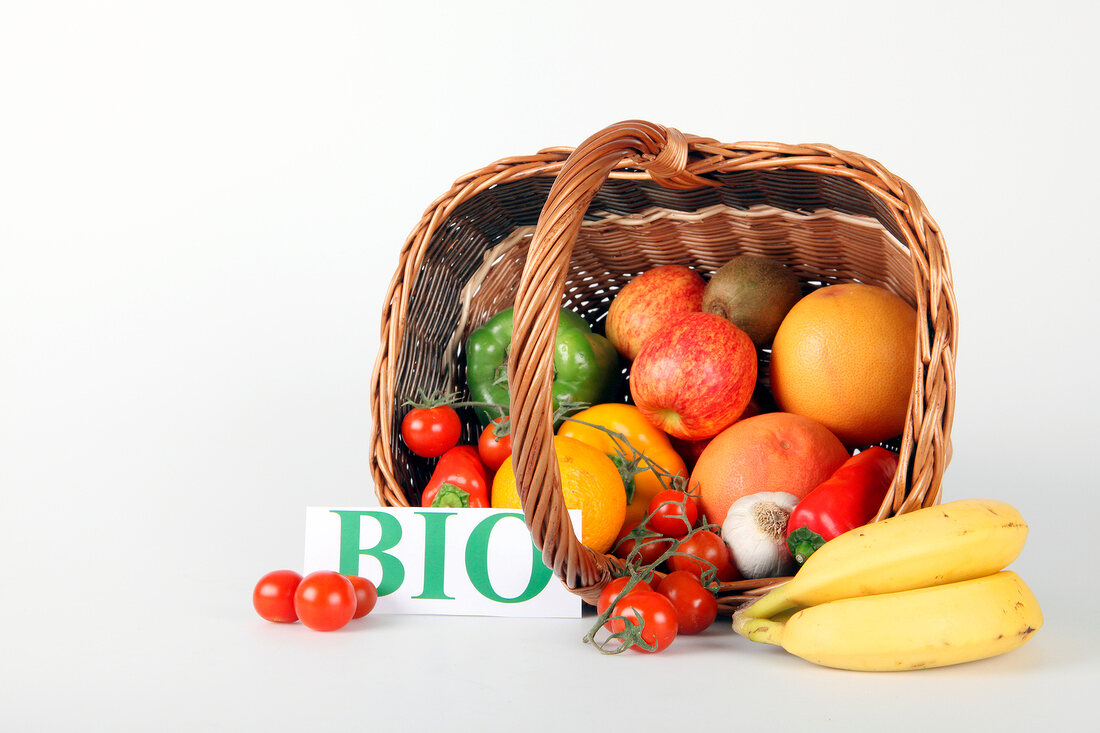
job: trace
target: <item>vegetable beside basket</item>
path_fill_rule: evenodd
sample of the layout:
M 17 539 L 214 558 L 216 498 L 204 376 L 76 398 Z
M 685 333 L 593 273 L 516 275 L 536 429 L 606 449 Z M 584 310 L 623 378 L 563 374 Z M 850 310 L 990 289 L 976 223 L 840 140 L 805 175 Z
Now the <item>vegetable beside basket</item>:
M 939 502 L 941 479 L 951 456 L 950 434 L 955 398 L 956 309 L 950 266 L 940 230 L 914 189 L 874 160 L 829 146 L 747 142 L 727 144 L 642 121 L 627 121 L 608 126 L 573 149 L 560 147 L 495 162 L 463 177 L 429 207 L 401 249 L 398 267 L 386 296 L 381 325 L 381 346 L 372 376 L 370 465 L 378 499 L 385 506 L 416 506 L 435 462 L 412 455 L 398 437 L 406 402 L 421 392 L 466 392 L 464 342 L 469 333 L 507 307 L 514 307 L 514 332 L 508 368 L 513 455 L 518 491 L 532 535 L 546 562 L 569 589 L 593 604 L 619 561 L 585 547 L 574 533 L 565 508 L 553 447 L 552 344 L 561 308 L 572 310 L 598 330 L 616 291 L 637 274 L 659 265 L 680 264 L 709 274 L 740 253 L 770 257 L 793 269 L 804 289 L 857 280 L 894 291 L 917 310 L 917 344 L 907 418 L 897 449 L 901 460 L 875 521 Z M 724 611 L 782 581 L 768 578 L 725 583 L 719 596 Z M 476 442 L 478 421 L 468 412 L 462 442 Z

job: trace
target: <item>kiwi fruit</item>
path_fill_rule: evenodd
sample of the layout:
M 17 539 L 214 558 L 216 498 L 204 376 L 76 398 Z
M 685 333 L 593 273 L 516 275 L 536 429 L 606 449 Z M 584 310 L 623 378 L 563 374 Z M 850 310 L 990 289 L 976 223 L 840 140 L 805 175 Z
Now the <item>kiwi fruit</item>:
M 783 319 L 787 313 L 802 296 L 800 285 L 793 271 L 776 261 L 757 256 L 742 255 L 733 258 L 714 273 L 706 287 L 703 298 L 703 310 L 726 318 L 747 333 L 758 348 L 765 347 L 771 343 Z

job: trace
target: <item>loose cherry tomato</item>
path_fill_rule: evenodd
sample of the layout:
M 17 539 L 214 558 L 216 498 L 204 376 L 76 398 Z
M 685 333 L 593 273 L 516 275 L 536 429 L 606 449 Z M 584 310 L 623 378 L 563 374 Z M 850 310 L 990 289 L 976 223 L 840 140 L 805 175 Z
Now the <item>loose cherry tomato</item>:
M 672 540 L 661 537 L 644 537 L 639 541 L 629 536 L 637 527 L 630 527 L 622 529 L 612 550 L 615 556 L 625 560 L 630 559 L 630 556 L 637 546 L 638 553 L 634 560 L 635 567 L 651 565 L 671 546 Z
M 461 436 L 461 420 L 452 406 L 446 404 L 430 407 L 415 407 L 406 414 L 402 421 L 401 428 L 402 438 L 412 452 L 423 457 L 438 457 L 457 444 Z
M 295 592 L 302 580 L 302 575 L 290 570 L 277 570 L 266 574 L 258 582 L 253 591 L 253 605 L 258 614 L 266 620 L 279 623 L 293 623 L 299 619 L 294 606 Z
M 294 605 L 296 613 L 304 625 L 316 631 L 331 631 L 341 628 L 349 622 L 356 612 L 357 599 L 353 584 L 346 576 L 330 571 L 316 571 L 303 578 L 294 595 Z
M 661 491 L 654 496 L 649 505 L 647 513 L 650 517 L 648 521 L 648 526 L 667 537 L 677 539 L 685 536 L 695 524 L 699 514 L 697 505 L 691 497 L 680 491 L 670 489 Z
M 478 450 L 482 461 L 490 471 L 496 472 L 511 454 L 511 433 L 498 437 L 494 433 L 494 428 L 507 418 L 501 417 L 492 421 L 482 432 L 479 439 Z
M 710 627 L 717 617 L 718 605 L 716 597 L 702 585 L 698 577 L 689 572 L 677 571 L 665 576 L 656 590 L 659 594 L 669 599 L 676 611 L 680 634 L 690 635 L 699 633 Z
M 596 606 L 598 614 L 602 614 L 620 594 L 629 579 L 629 576 L 623 576 L 612 580 L 607 584 L 601 593 Z M 645 591 L 654 591 L 649 583 L 640 580 L 631 588 L 631 593 Z
M 356 598 L 356 607 L 352 618 L 356 619 L 364 617 L 373 609 L 376 604 L 378 597 L 376 586 L 368 579 L 358 576 L 344 575 L 351 582 Z
M 687 571 L 699 578 L 706 569 L 713 567 L 718 580 L 723 582 L 740 579 L 740 575 L 730 558 L 729 551 L 724 541 L 715 533 L 708 531 L 699 531 L 682 541 L 675 552 L 684 554 L 675 554 L 669 558 L 668 565 L 674 571 Z
M 678 623 L 675 609 L 669 599 L 655 592 L 649 591 L 631 592 L 614 607 L 609 625 L 613 634 L 623 631 L 627 622 L 635 626 L 641 626 L 641 638 L 646 644 L 657 647 L 649 651 L 640 646 L 633 646 L 636 650 L 646 652 L 661 651 L 669 646 L 676 637 L 678 630 Z M 614 617 L 625 617 L 625 621 Z

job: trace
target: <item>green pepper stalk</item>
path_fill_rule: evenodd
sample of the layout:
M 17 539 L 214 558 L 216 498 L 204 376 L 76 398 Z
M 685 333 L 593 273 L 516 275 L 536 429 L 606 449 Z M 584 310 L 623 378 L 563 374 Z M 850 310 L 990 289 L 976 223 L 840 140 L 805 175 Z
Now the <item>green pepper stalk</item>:
M 594 333 L 582 316 L 563 308 L 560 312 L 553 357 L 554 377 L 551 388 L 554 407 L 566 402 L 596 403 L 616 400 L 616 390 L 621 390 L 621 370 L 616 349 L 607 339 Z M 482 326 L 470 334 L 466 344 L 466 377 L 472 401 L 502 405 L 510 404 L 507 378 L 508 354 L 513 332 L 513 309 L 509 308 L 494 316 Z M 475 411 L 484 426 L 501 414 L 485 407 L 475 407 Z

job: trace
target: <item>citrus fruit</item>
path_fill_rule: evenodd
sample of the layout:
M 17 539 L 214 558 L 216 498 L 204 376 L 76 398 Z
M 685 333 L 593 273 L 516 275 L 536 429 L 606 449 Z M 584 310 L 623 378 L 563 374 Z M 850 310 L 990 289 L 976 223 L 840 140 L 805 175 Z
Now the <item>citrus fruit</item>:
M 903 300 L 883 288 L 864 284 L 841 284 L 820 289 L 804 297 L 788 313 L 774 339 L 771 361 L 770 386 L 780 410 L 801 414 L 823 424 L 850 448 L 884 441 L 902 433 L 914 378 L 916 311 Z
M 562 491 L 567 509 L 580 509 L 582 518 L 582 542 L 596 552 L 605 553 L 611 548 L 623 524 L 626 511 L 626 500 L 624 486 L 618 470 L 610 458 L 600 451 L 572 438 L 555 436 L 554 443 L 561 480 Z M 508 456 L 493 480 L 491 503 L 493 508 L 521 508 L 513 469 L 512 456 Z
M 785 492 L 793 494 L 800 499 L 830 476 L 849 456 L 841 442 L 823 426 L 805 417 L 785 412 L 772 412 L 739 421 L 717 435 L 702 452 L 692 473 L 690 484 L 699 494 L 700 507 L 710 522 L 722 525 L 731 504 L 743 496 L 759 492 Z
M 802 296 L 799 283 L 793 271 L 776 261 L 757 256 L 743 255 L 732 259 L 715 272 L 704 291 L 702 310 L 728 319 L 746 332 L 757 347 L 767 346 L 772 340 L 785 315 Z
M 572 415 L 558 430 L 559 435 L 576 439 L 610 456 L 618 456 L 620 452 L 630 458 L 636 450 L 658 466 L 663 473 L 688 479 L 689 472 L 681 456 L 675 451 L 667 434 L 648 422 L 636 406 L 624 404 L 599 404 Z M 651 464 L 643 462 L 636 467 L 642 471 L 633 475 L 633 498 L 627 506 L 623 526 L 634 526 L 642 520 L 653 497 L 673 483 L 669 476 L 658 476 Z M 595 426 L 600 426 L 625 437 L 627 444 Z

